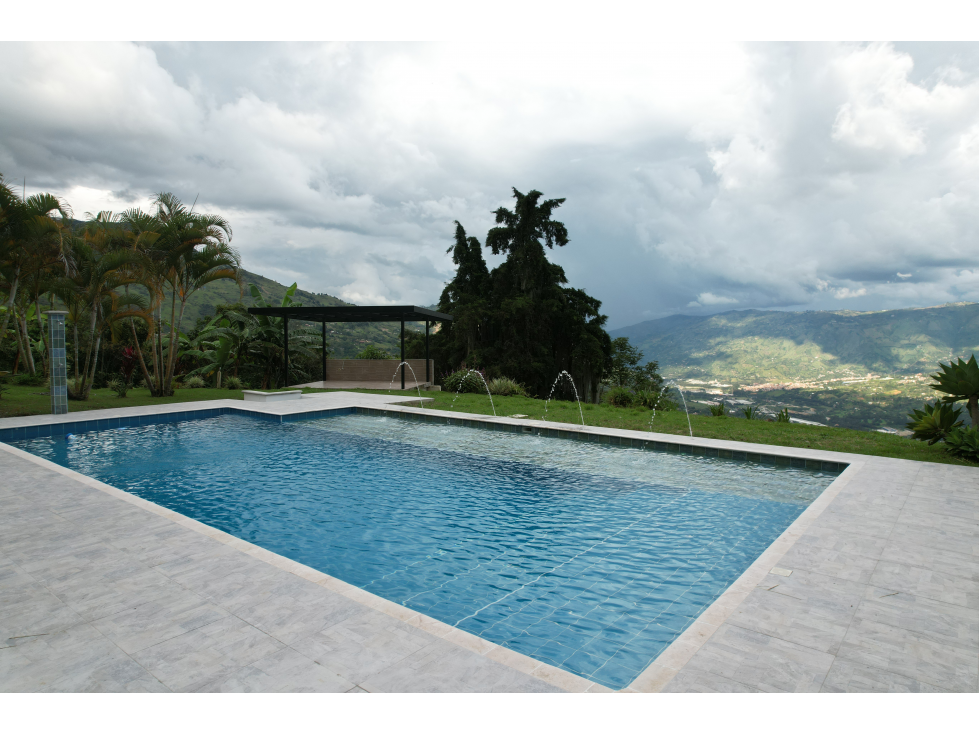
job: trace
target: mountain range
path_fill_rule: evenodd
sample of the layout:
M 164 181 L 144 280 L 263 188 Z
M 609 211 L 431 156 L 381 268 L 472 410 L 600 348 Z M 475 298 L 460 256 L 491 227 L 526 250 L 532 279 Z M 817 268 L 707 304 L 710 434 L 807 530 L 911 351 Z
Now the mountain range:
M 240 302 L 247 306 L 255 305 L 250 293 L 250 285 L 254 284 L 268 304 L 279 306 L 288 287 L 264 276 L 241 269 L 243 290 L 232 280 L 221 280 L 210 283 L 198 291 L 189 299 L 182 322 L 182 331 L 191 330 L 196 322 L 214 316 L 217 305 Z M 395 357 L 400 352 L 400 328 L 397 323 L 376 323 L 336 323 L 327 325 L 327 338 L 330 345 L 330 355 L 334 358 L 352 358 L 368 344 L 376 345 Z M 297 289 L 292 299 L 295 305 L 312 306 L 335 306 L 352 305 L 334 296 Z M 417 324 L 406 324 L 406 328 L 418 329 Z
M 627 336 L 632 344 L 642 350 L 646 360 L 657 360 L 665 377 L 729 382 L 739 386 L 763 383 L 784 383 L 827 379 L 868 374 L 906 376 L 936 371 L 938 362 L 979 352 L 979 303 L 952 303 L 941 306 L 872 312 L 838 311 L 816 311 L 796 312 L 751 310 L 731 311 L 710 316 L 674 315 L 610 331 L 612 337 Z

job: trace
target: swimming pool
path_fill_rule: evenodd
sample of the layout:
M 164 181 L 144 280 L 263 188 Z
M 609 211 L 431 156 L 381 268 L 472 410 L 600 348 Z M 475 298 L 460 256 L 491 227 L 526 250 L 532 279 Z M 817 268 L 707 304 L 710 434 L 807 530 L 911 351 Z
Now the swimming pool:
M 834 474 L 500 432 L 357 415 L 279 424 L 237 414 L 212 418 L 16 441 L 13 445 L 130 492 L 491 641 L 616 689 L 627 685 L 759 556 L 762 551 L 836 478 Z

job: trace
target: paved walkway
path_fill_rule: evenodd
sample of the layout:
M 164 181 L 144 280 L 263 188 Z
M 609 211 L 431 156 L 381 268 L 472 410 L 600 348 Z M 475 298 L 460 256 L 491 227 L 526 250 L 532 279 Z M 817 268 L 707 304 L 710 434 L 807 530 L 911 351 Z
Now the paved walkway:
M 5 691 L 265 691 L 601 691 L 607 689 L 482 640 L 121 491 L 0 444 L 0 690 Z M 685 634 L 629 687 L 636 691 L 760 690 L 807 691 L 900 690 L 976 691 L 979 677 L 979 469 L 673 437 L 669 441 L 851 463 L 850 467 Z M 311 400 L 247 406 L 276 414 L 349 405 L 381 406 L 403 397 L 330 393 Z M 139 408 L 85 413 L 88 419 L 160 410 Z M 55 422 L 54 417 L 0 420 L 0 427 Z M 241 400 L 193 404 L 195 409 L 228 404 L 242 407 Z M 640 436 L 632 432 L 577 427 L 587 432 Z

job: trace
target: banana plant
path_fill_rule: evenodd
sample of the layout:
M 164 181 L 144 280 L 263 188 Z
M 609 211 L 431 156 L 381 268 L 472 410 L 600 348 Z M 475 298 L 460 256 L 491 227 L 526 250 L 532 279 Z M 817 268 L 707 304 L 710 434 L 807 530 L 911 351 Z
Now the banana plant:
M 972 429 L 979 427 L 979 365 L 974 354 L 968 361 L 963 361 L 960 357 L 956 363 L 947 364 L 939 363 L 940 372 L 930 375 L 934 381 L 930 388 L 945 394 L 940 400 L 945 404 L 949 405 L 962 401 L 966 401 L 968 413 L 970 417 Z

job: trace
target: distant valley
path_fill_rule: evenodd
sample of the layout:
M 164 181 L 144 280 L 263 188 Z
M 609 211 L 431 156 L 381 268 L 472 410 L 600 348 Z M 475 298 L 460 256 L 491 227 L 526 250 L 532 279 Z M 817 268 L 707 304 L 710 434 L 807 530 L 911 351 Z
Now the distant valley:
M 789 312 L 749 310 L 728 312 L 711 316 L 671 316 L 611 331 L 612 337 L 627 336 L 648 358 L 659 362 L 663 375 L 702 395 L 699 404 L 736 400 L 773 409 L 785 406 L 797 417 L 821 423 L 866 429 L 903 428 L 906 412 L 934 394 L 927 387 L 929 374 L 935 371 L 939 362 L 979 352 L 979 303 L 958 303 L 941 306 L 876 312 L 829 311 Z

